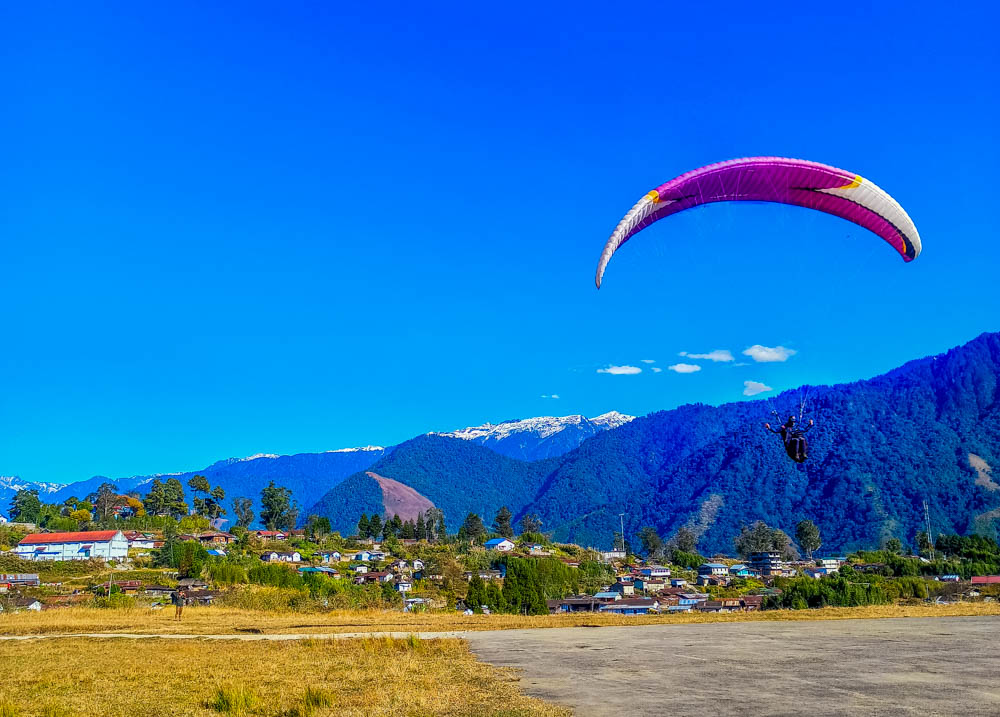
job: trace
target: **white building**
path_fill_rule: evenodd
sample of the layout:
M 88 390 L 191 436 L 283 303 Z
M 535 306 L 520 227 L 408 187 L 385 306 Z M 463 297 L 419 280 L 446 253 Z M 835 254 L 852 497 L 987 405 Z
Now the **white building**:
M 501 552 L 511 552 L 516 546 L 512 541 L 506 538 L 495 538 L 485 542 L 485 546 L 487 550 L 495 550 Z
M 56 561 L 85 560 L 93 558 L 108 560 L 124 560 L 128 554 L 128 541 L 121 531 L 115 530 L 68 532 L 54 533 L 39 533 L 27 535 L 16 547 L 14 551 L 21 559 L 43 561 Z

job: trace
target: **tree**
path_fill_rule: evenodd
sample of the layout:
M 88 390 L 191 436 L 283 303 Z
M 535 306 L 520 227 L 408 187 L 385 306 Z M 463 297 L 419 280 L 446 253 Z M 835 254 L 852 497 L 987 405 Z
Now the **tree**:
M 494 532 L 505 538 L 511 538 L 515 535 L 511 524 L 512 516 L 511 512 L 506 506 L 502 506 L 498 511 L 494 519 L 493 528 Z
M 369 521 L 368 537 L 370 537 L 377 540 L 383 529 L 382 521 L 380 516 L 376 514 L 373 514 Z
M 486 529 L 481 518 L 476 513 L 469 513 L 459 530 L 458 536 L 460 540 L 474 541 L 480 538 L 486 534 Z
M 819 528 L 810 520 L 801 520 L 796 527 L 796 539 L 799 545 L 806 553 L 810 560 L 812 557 L 812 553 L 820 547 L 822 543 Z
M 523 516 L 520 522 L 520 533 L 540 533 L 543 524 L 536 513 L 530 513 Z
M 697 538 L 693 532 L 687 527 L 680 527 L 673 539 L 673 548 L 682 552 L 696 554 L 697 552 Z
M 663 542 L 654 527 L 648 526 L 641 528 L 638 535 L 644 554 L 651 558 L 659 557 L 662 553 L 663 547 Z
M 34 489 L 21 489 L 15 495 L 11 502 L 9 512 L 10 519 L 16 522 L 31 523 L 35 523 L 39 520 L 42 510 L 42 505 L 38 495 L 38 491 Z
M 294 528 L 299 509 L 297 503 L 293 501 L 291 490 L 282 486 L 275 486 L 273 479 L 261 492 L 261 520 L 269 530 L 290 530 Z
M 408 520 L 403 523 L 400 535 L 403 539 L 407 539 L 411 540 L 415 539 L 416 534 L 414 522 L 410 520 Z
M 427 510 L 425 515 L 426 529 L 426 536 L 428 541 L 441 540 L 446 538 L 444 518 L 443 511 L 436 507 L 432 507 Z
M 800 558 L 799 552 L 789 536 L 779 529 L 774 529 L 772 539 L 772 550 L 776 551 L 781 554 L 781 559 L 787 561 L 794 561 Z
M 149 492 L 147 493 L 144 504 L 147 511 L 150 515 L 158 516 L 167 515 L 165 489 L 163 483 L 157 478 L 152 481 Z
M 423 512 L 418 513 L 415 525 L 415 536 L 417 540 L 425 540 L 428 538 L 427 533 L 427 527 L 425 517 Z
M 536 561 L 510 557 L 507 562 L 507 570 L 502 593 L 504 599 L 510 612 L 527 615 L 543 615 L 548 613 L 540 578 L 537 567 Z
M 189 487 L 195 495 L 193 502 L 195 513 L 211 520 L 219 519 L 227 511 L 221 506 L 226 494 L 221 486 L 211 487 L 206 477 L 201 475 L 195 475 L 188 482 Z M 204 497 L 197 495 L 201 493 Z
M 927 533 L 923 531 L 916 533 L 915 540 L 918 550 L 921 555 L 930 553 L 933 547 Z
M 175 477 L 170 477 L 163 486 L 164 498 L 164 514 L 179 519 L 188 514 L 189 510 L 187 503 L 185 501 L 184 489 L 179 479 Z
M 900 554 L 902 551 L 902 544 L 900 540 L 896 537 L 892 537 L 885 541 L 884 546 L 885 550 L 896 555 Z
M 124 497 L 118 494 L 116 486 L 108 481 L 100 484 L 97 491 L 88 496 L 88 500 L 93 503 L 96 515 L 97 521 L 106 521 L 114 517 L 116 508 L 124 504 Z
M 249 528 L 253 523 L 255 516 L 252 499 L 244 497 L 233 498 L 232 505 L 233 512 L 237 519 L 235 525 L 244 528 Z
M 313 541 L 320 541 L 331 532 L 331 524 L 327 517 L 315 515 L 310 515 L 307 520 L 306 527 L 308 534 Z
M 368 516 L 363 512 L 360 517 L 358 522 L 357 529 L 358 536 L 363 539 L 369 537 L 369 531 L 370 529 Z
M 394 514 L 394 515 L 391 521 L 391 533 L 394 537 L 398 537 L 401 534 L 403 526 L 402 520 L 398 514 Z
M 734 544 L 741 558 L 748 559 L 751 553 L 760 552 L 767 552 L 774 549 L 774 531 L 762 521 L 756 521 L 751 527 L 742 526 L 740 534 L 734 538 Z

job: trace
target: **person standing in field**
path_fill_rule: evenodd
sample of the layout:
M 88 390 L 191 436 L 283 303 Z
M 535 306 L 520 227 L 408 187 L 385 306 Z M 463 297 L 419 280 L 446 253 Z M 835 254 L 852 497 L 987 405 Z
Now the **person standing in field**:
M 171 600 L 172 603 L 175 607 L 175 620 L 180 622 L 182 615 L 182 611 L 187 597 L 185 592 L 181 590 L 177 590 L 172 593 Z

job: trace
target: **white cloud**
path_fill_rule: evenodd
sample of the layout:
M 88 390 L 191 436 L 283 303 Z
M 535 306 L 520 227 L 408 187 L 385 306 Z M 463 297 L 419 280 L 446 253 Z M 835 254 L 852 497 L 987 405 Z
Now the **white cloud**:
M 663 369 L 659 367 L 654 367 L 651 369 L 654 373 L 658 373 L 662 372 Z
M 731 362 L 735 359 L 729 350 L 714 350 L 708 353 L 696 354 L 683 351 L 679 353 L 680 356 L 698 360 L 707 360 L 715 362 Z
M 540 398 L 547 399 L 558 399 L 561 397 L 557 394 L 555 394 L 547 395 L 543 394 Z
M 747 380 L 748 381 L 744 381 L 744 388 L 743 395 L 748 396 L 753 396 L 774 390 L 772 388 L 760 382 Z
M 649 359 L 642 359 L 641 362 L 643 363 L 650 364 L 655 363 L 655 360 Z
M 781 346 L 768 347 L 757 344 L 750 347 L 743 351 L 743 355 L 749 356 L 756 362 L 784 362 L 798 351 Z
M 687 374 L 697 372 L 701 370 L 701 366 L 684 363 L 679 363 L 667 367 L 668 369 L 677 373 Z
M 642 371 L 641 367 L 631 366 L 616 366 L 612 365 L 605 368 L 597 369 L 597 373 L 600 373 L 616 375 L 632 375 L 641 373 Z

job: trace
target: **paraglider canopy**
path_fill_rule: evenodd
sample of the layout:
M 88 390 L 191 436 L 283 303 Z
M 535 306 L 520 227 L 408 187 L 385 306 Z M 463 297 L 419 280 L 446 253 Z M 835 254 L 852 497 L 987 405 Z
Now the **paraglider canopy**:
M 620 222 L 605 245 L 597 268 L 596 285 L 600 288 L 607 265 L 615 251 L 631 237 L 659 219 L 702 204 L 725 201 L 767 201 L 807 207 L 842 217 L 871 231 L 891 245 L 908 263 L 921 252 L 921 241 L 912 220 L 895 200 L 875 184 L 854 173 L 812 161 L 774 157 L 756 157 L 731 160 L 709 165 L 683 174 L 649 192 L 639 200 Z

